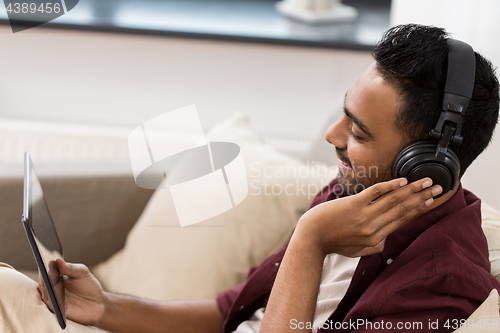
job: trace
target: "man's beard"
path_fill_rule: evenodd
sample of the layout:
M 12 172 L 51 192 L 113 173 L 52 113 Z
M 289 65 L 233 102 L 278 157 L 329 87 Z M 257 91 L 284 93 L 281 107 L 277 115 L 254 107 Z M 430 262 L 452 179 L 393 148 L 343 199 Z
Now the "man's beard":
M 381 171 L 379 166 L 367 166 L 369 167 L 362 166 L 354 167 L 342 150 L 336 148 L 338 157 L 340 162 L 345 164 L 345 166 L 340 166 L 338 175 L 337 176 L 337 182 L 344 195 L 351 195 L 359 193 L 365 189 L 379 182 L 391 180 L 392 178 L 392 168 L 388 167 Z
M 337 182 L 340 186 L 344 195 L 351 195 L 356 194 L 361 192 L 366 188 L 372 185 L 371 183 L 366 185 L 364 181 L 363 183 L 357 181 L 356 177 L 352 176 L 347 176 L 343 174 L 339 171 L 338 175 L 337 176 Z M 354 170 L 350 173 L 354 174 Z

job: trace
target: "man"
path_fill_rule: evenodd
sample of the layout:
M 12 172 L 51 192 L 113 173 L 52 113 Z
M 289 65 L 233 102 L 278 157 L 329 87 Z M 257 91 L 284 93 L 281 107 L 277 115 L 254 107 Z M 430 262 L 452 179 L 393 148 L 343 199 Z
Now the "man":
M 486 242 L 480 226 L 480 200 L 459 185 L 441 196 L 442 188 L 426 177 L 409 184 L 404 178 L 392 179 L 392 164 L 397 154 L 410 143 L 427 138 L 429 130 L 435 126 L 441 112 L 448 50 L 446 33 L 442 29 L 413 25 L 391 28 L 374 50 L 375 63 L 368 68 L 345 96 L 345 115 L 329 128 L 325 138 L 335 146 L 341 163 L 339 176 L 314 201 L 311 209 L 302 216 L 290 241 L 283 249 L 249 272 L 247 280 L 237 288 L 220 293 L 216 300 L 207 300 L 165 303 L 148 301 L 104 292 L 85 266 L 56 261 L 61 273 L 66 275 L 67 318 L 86 325 L 93 325 L 112 332 L 284 332 L 327 332 L 339 329 L 350 331 L 391 330 L 446 331 L 455 330 L 454 321 L 467 318 L 495 288 L 500 289 L 500 283 L 490 275 Z M 459 158 L 461 166 L 460 176 L 489 143 L 498 118 L 499 98 L 499 85 L 490 63 L 476 53 L 476 76 L 473 93 L 462 130 L 463 144 L 451 146 Z M 357 174 L 358 169 L 370 170 L 374 165 L 378 171 L 374 174 Z M 39 285 L 43 300 L 50 306 L 45 288 Z M 360 193 L 345 196 L 355 191 Z

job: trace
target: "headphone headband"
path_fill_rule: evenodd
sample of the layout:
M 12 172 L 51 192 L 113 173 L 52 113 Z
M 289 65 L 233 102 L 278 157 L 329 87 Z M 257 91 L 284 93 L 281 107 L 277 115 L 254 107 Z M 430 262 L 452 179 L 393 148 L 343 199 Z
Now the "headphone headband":
M 455 144 L 461 144 L 462 140 L 461 132 L 463 121 L 463 116 L 466 111 L 472 95 L 475 79 L 475 55 L 471 46 L 464 42 L 453 39 L 448 39 L 447 42 L 449 47 L 448 60 L 447 77 L 444 92 L 443 105 L 443 109 L 436 127 L 429 132 L 430 137 L 439 140 L 443 139 L 449 135 L 444 135 L 446 131 L 444 127 L 448 121 L 454 124 L 449 124 L 455 127 L 456 131 L 452 134 L 451 141 Z M 447 147 L 450 141 L 441 143 Z
M 445 96 L 443 106 L 443 110 L 447 110 L 450 106 L 450 102 L 446 101 L 447 94 L 454 95 L 458 95 L 466 98 L 470 100 L 474 88 L 475 72 L 475 56 L 472 48 L 468 43 L 453 39 L 448 39 L 447 42 L 449 47 L 448 60 L 447 78 L 444 91 L 445 91 Z

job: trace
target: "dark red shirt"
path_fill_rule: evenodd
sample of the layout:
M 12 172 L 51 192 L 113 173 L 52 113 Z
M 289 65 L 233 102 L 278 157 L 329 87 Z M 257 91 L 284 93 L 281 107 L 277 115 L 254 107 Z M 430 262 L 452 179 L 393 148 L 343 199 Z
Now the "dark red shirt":
M 346 294 L 325 324 L 318 332 L 351 331 L 378 331 L 382 329 L 396 331 L 411 331 L 410 326 L 415 332 L 452 331 L 458 328 L 459 319 L 466 319 L 487 297 L 492 289 L 500 290 L 500 282 L 491 275 L 487 244 L 481 225 L 480 199 L 460 186 L 455 195 L 445 203 L 400 228 L 387 237 L 383 253 L 361 257 Z M 252 268 L 249 272 L 246 281 L 235 288 L 218 293 L 217 301 L 225 319 L 223 332 L 229 333 L 235 330 L 240 323 L 250 318 L 257 309 L 265 307 L 287 244 L 281 250 L 264 261 L 260 266 Z M 323 202 L 338 198 L 338 185 L 333 180 L 314 200 L 311 207 Z

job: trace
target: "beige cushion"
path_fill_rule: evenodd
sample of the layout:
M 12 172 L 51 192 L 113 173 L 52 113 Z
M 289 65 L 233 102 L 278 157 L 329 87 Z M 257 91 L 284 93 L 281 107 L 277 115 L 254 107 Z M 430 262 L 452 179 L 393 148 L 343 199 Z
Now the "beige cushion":
M 500 332 L 500 325 L 499 302 L 499 295 L 497 290 L 493 289 L 488 297 L 482 304 L 467 320 L 463 326 L 454 332 Z
M 500 213 L 492 207 L 488 205 L 482 201 L 481 211 L 482 217 L 482 224 L 483 230 L 487 239 L 488 245 L 489 255 L 489 259 L 491 263 L 491 272 L 496 278 L 500 280 Z
M 304 161 L 314 161 L 327 164 L 328 165 L 338 165 L 338 160 L 336 154 L 335 147 L 325 140 L 325 135 L 328 129 L 342 117 L 344 113 L 343 104 L 342 105 L 336 106 L 333 111 L 328 117 L 326 121 L 318 132 L 308 152 L 304 156 Z
M 92 270 L 107 290 L 160 300 L 190 299 L 215 297 L 217 292 L 235 286 L 244 279 L 249 268 L 258 264 L 281 247 L 290 237 L 299 218 L 306 210 L 316 193 L 336 175 L 336 169 L 326 176 L 326 167 L 306 165 L 276 151 L 262 140 L 251 127 L 246 117 L 237 113 L 213 129 L 207 136 L 208 141 L 227 141 L 237 143 L 241 148 L 249 183 L 249 193 L 245 200 L 234 208 L 218 216 L 192 226 L 181 228 L 168 190 L 157 190 L 137 223 L 128 236 L 124 249 L 104 263 Z M 283 193 L 287 184 L 288 195 Z

